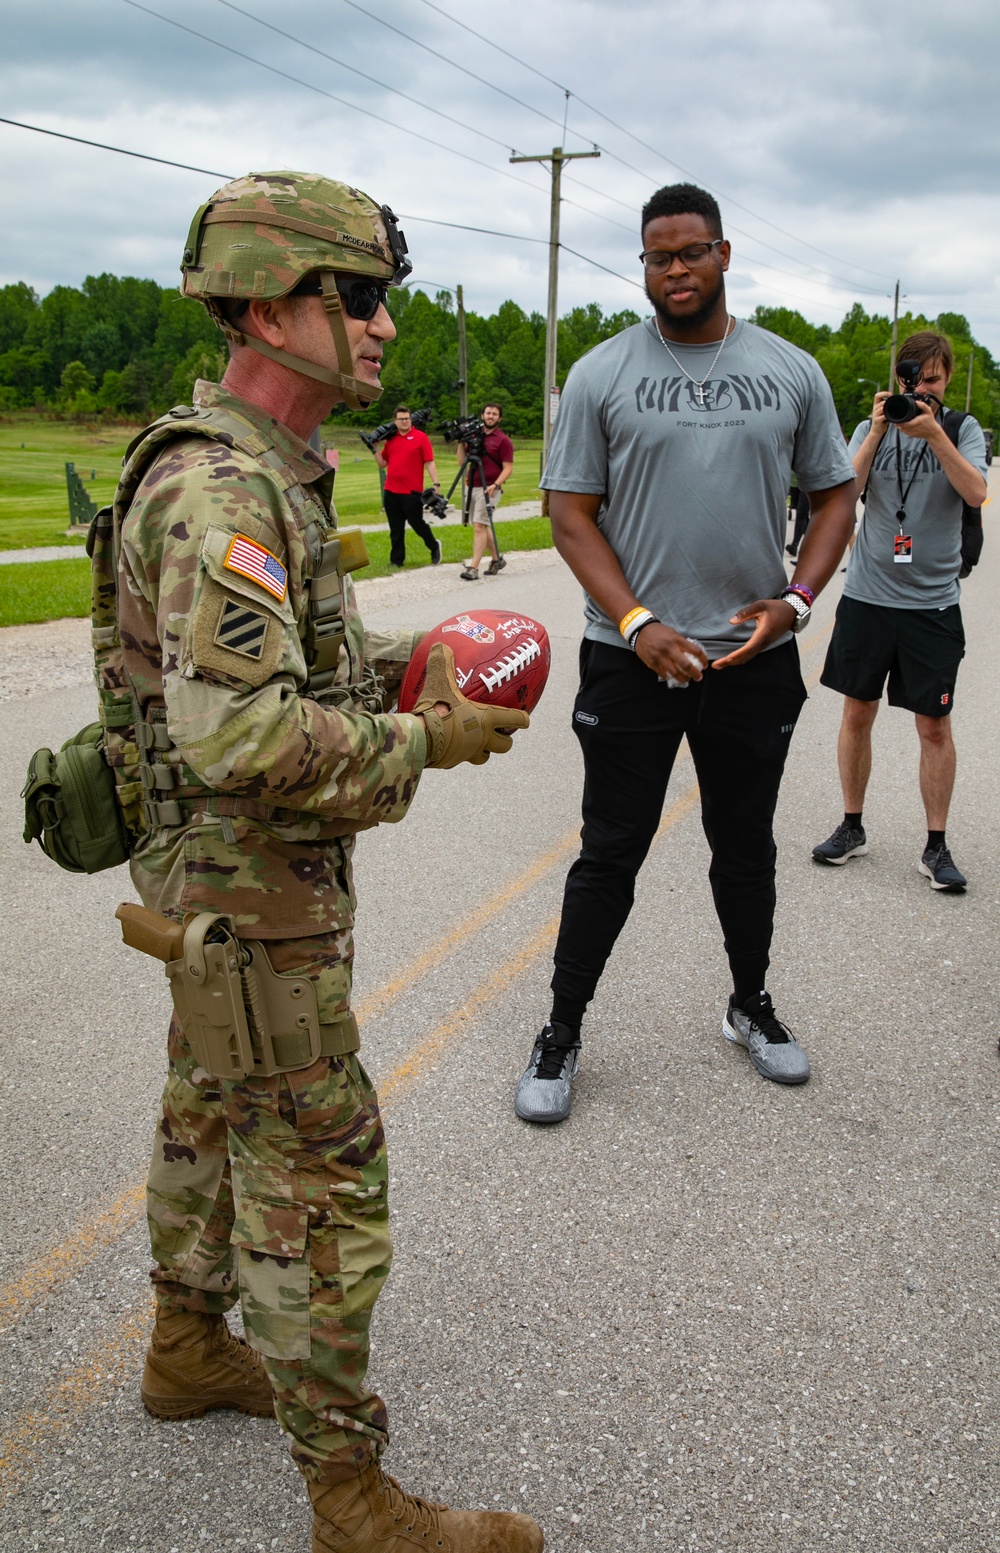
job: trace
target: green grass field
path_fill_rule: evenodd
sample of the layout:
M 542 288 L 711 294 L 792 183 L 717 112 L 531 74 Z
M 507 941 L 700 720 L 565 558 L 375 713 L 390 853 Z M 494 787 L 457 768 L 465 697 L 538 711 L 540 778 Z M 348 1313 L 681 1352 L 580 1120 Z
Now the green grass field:
M 29 414 L 0 417 L 0 550 L 62 545 L 71 541 L 64 464 L 73 461 L 92 499 L 100 506 L 111 499 L 126 446 L 137 429 L 123 426 L 89 427 L 42 419 Z M 323 434 L 326 445 L 338 447 L 340 462 L 336 484 L 336 508 L 343 524 L 382 521 L 378 475 L 374 460 L 354 430 L 326 427 Z M 506 490 L 506 502 L 538 498 L 540 440 L 515 442 L 515 469 Z M 446 491 L 457 469 L 454 448 L 432 437 L 439 477 Z
M 71 460 L 97 506 L 108 502 L 113 495 L 124 451 L 138 428 L 125 426 L 82 426 L 24 414 L 0 417 L 0 550 L 67 545 L 78 537 L 82 552 L 84 530 L 70 532 L 64 465 Z M 0 627 L 89 614 L 89 566 L 85 558 L 7 565 L 0 568 Z M 322 434 L 326 445 L 337 447 L 340 457 L 335 496 L 341 526 L 383 522 L 377 466 L 355 430 L 327 426 Z M 538 499 L 540 440 L 515 441 L 515 468 L 505 492 L 507 502 Z M 501 549 L 548 549 L 552 541 L 547 520 L 527 520 L 497 524 Z M 461 561 L 471 552 L 471 537 L 466 531 L 450 526 L 437 528 L 446 561 Z M 367 535 L 372 564 L 361 576 L 379 576 L 388 573 L 389 534 Z M 457 470 L 455 449 L 432 437 L 438 474 L 446 492 Z M 424 548 L 412 533 L 408 539 L 408 567 L 428 565 Z
M 90 613 L 90 567 L 85 558 L 10 564 L 0 567 L 0 627 L 71 617 L 84 617 Z M 527 550 L 551 548 L 549 520 L 538 518 L 496 523 L 501 550 Z M 471 553 L 471 537 L 468 528 L 434 525 L 434 531 L 441 541 L 444 562 L 461 562 Z M 365 535 L 372 565 L 355 575 L 360 579 L 387 575 L 389 568 L 389 533 L 378 532 Z M 406 570 L 426 567 L 429 563 L 424 545 L 408 531 Z

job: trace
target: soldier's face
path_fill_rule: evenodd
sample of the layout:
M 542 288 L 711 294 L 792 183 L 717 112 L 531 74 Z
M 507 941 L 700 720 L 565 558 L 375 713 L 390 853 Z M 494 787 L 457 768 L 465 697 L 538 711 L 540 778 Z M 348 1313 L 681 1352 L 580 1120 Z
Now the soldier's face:
M 353 318 L 345 312 L 342 316 L 352 356 L 351 363 L 341 364 L 322 300 L 316 296 L 297 297 L 285 325 L 288 339 L 294 336 L 294 342 L 285 346 L 291 353 L 332 369 L 352 374 L 358 382 L 380 390 L 380 368 L 384 343 L 395 338 L 395 327 L 384 305 L 380 305 L 372 319 L 366 321 Z

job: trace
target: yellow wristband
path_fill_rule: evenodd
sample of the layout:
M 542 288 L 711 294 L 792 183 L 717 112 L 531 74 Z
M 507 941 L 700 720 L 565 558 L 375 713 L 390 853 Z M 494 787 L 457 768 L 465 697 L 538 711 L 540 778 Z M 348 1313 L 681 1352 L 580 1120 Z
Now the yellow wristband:
M 636 606 L 626 614 L 620 622 L 619 627 L 620 634 L 626 638 L 630 628 L 637 620 L 641 616 L 652 614 L 642 606 Z

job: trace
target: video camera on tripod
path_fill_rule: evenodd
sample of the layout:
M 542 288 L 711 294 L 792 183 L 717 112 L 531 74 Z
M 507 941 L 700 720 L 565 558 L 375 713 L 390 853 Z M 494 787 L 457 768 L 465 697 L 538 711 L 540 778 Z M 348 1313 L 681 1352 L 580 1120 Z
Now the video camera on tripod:
M 388 441 L 398 433 L 393 420 L 378 425 L 372 432 L 359 431 L 359 437 L 374 455 L 378 443 L 382 441 Z M 411 413 L 411 420 L 413 428 L 424 431 L 431 421 L 432 411 L 429 407 Z
M 482 459 L 485 451 L 485 438 L 487 429 L 484 422 L 478 416 L 465 416 L 449 421 L 442 421 L 439 428 L 446 443 L 458 441 L 466 444 L 469 459 Z

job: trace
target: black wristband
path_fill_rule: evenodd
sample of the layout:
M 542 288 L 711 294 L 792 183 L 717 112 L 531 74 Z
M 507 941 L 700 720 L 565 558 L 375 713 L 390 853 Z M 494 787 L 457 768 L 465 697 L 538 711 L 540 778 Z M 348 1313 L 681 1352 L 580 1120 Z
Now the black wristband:
M 630 650 L 636 652 L 636 643 L 639 635 L 644 628 L 650 624 L 656 623 L 660 623 L 656 617 L 650 616 L 639 623 L 630 633 L 628 637 L 628 645 Z

